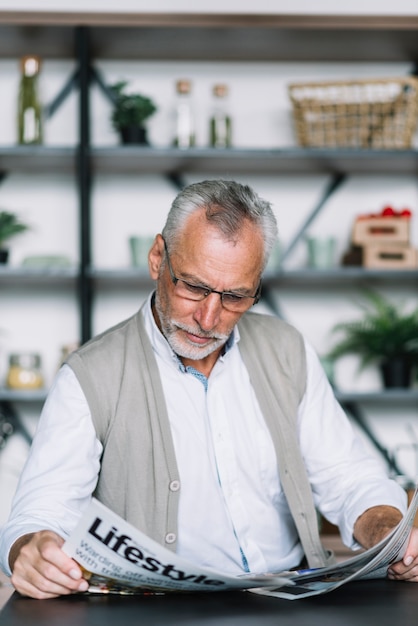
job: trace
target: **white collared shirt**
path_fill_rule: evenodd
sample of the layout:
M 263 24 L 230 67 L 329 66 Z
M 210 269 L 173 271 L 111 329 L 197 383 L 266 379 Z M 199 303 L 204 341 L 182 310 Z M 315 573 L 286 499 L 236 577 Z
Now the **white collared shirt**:
M 218 360 L 208 379 L 200 379 L 179 361 L 155 324 L 149 303 L 144 309 L 145 325 L 153 346 L 161 376 L 175 448 L 181 486 L 178 522 L 178 553 L 197 564 L 228 573 L 278 571 L 298 565 L 302 553 L 278 475 L 274 446 L 239 351 L 239 335 L 236 328 L 228 344 L 229 349 Z M 88 505 L 100 470 L 101 443 L 97 440 L 88 405 L 75 375 L 67 365 L 58 374 L 43 409 L 31 451 L 19 483 L 10 518 L 0 534 L 0 556 L 2 568 L 9 574 L 7 558 L 10 547 L 18 537 L 29 532 L 50 528 L 66 538 Z M 380 462 L 369 455 L 336 401 L 314 350 L 306 343 L 308 373 L 306 393 L 299 408 L 298 421 L 300 444 L 313 490 L 316 505 L 331 522 L 339 524 L 345 544 L 355 547 L 352 535 L 354 522 L 363 511 L 378 504 L 389 504 L 405 512 L 407 495 L 396 483 L 388 480 Z

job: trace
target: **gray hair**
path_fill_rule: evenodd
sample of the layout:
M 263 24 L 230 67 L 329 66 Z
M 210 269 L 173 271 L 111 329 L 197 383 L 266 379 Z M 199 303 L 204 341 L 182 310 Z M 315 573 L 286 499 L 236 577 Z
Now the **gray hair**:
M 270 203 L 260 198 L 251 187 L 233 181 L 219 180 L 208 180 L 187 186 L 177 195 L 172 204 L 162 234 L 169 248 L 183 228 L 188 217 L 196 210 L 204 208 L 206 212 L 206 218 L 212 224 L 227 238 L 232 238 L 238 234 L 245 220 L 248 220 L 260 228 L 263 236 L 264 244 L 263 270 L 266 265 L 271 251 L 277 240 L 277 223 Z

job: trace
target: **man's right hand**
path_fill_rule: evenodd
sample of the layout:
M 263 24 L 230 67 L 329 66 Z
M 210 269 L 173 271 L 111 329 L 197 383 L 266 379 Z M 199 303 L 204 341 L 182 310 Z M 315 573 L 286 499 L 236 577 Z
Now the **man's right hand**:
M 51 531 L 44 530 L 21 537 L 14 543 L 10 552 L 9 562 L 12 573 L 11 581 L 16 590 L 23 595 L 39 599 L 46 599 L 78 592 L 85 592 L 88 588 L 88 582 L 82 578 L 82 572 L 78 564 L 61 550 L 64 541 L 59 535 Z

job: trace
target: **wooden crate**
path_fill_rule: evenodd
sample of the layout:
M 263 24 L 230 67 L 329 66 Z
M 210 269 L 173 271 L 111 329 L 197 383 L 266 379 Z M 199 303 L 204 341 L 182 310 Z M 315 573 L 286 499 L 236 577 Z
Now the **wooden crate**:
M 415 248 L 399 245 L 382 244 L 382 245 L 373 244 L 363 247 L 363 266 L 372 269 L 415 269 L 418 265 L 418 254 Z
M 399 217 L 383 217 L 381 218 L 357 219 L 354 223 L 352 235 L 352 244 L 359 246 L 365 246 L 372 243 L 391 242 L 395 242 L 408 244 L 410 236 L 410 219 Z

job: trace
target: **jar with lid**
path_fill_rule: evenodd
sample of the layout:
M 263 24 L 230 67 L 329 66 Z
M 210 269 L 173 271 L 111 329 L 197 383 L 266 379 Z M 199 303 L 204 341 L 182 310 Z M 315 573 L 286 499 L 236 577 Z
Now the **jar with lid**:
M 191 92 L 191 81 L 184 79 L 176 81 L 176 95 L 175 118 L 175 130 L 174 145 L 180 148 L 189 148 L 195 146 L 195 123 Z
M 232 124 L 228 109 L 228 86 L 224 84 L 216 84 L 213 88 L 213 97 L 214 99 L 212 115 L 210 119 L 210 146 L 218 148 L 223 148 L 230 147 L 232 143 Z
M 38 92 L 38 78 L 40 70 L 40 58 L 36 56 L 24 56 L 21 60 L 21 75 L 18 98 L 18 144 L 42 144 L 42 112 Z
M 35 390 L 43 387 L 44 381 L 41 369 L 41 358 L 39 354 L 29 353 L 21 353 L 19 354 L 11 354 L 9 357 L 9 367 L 6 379 L 6 386 L 11 389 L 20 390 Z

